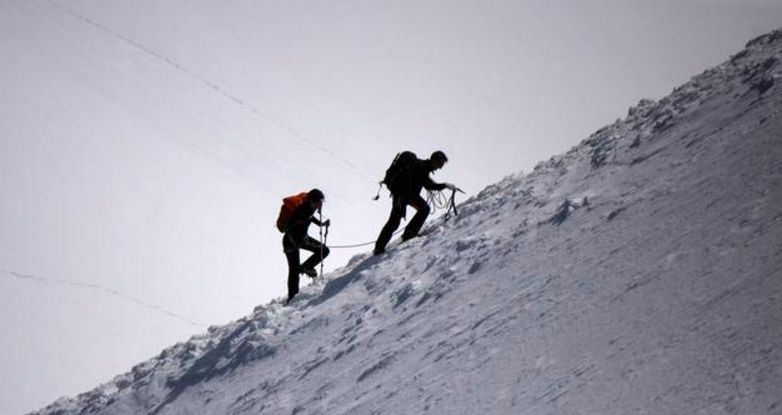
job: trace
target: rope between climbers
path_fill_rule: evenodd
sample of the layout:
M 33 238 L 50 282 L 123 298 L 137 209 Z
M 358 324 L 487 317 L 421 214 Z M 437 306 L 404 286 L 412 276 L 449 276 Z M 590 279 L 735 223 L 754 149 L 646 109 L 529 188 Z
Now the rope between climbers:
M 373 245 L 377 242 L 375 241 L 371 241 L 369 242 L 364 243 L 349 245 L 339 245 L 329 246 L 330 249 L 343 249 L 354 248 Z M 396 236 L 403 232 L 404 229 L 400 229 L 393 233 L 392 236 Z
M 441 191 L 428 191 L 427 203 L 432 209 L 432 213 L 445 209 L 447 209 L 446 220 L 452 209 L 456 215 L 455 196 L 456 190 L 452 192 L 450 197 L 446 195 Z M 356 248 L 373 245 L 377 241 L 370 241 L 370 242 L 346 245 L 337 245 L 329 246 L 330 249 L 345 249 Z M 399 229 L 392 234 L 392 237 L 398 235 L 404 231 L 404 229 Z

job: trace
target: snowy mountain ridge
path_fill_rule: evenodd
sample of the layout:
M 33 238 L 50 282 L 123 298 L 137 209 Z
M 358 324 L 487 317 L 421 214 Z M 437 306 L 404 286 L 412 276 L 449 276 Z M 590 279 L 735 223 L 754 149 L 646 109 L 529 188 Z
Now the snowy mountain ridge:
M 642 100 L 626 117 L 602 129 L 565 154 L 540 163 L 531 174 L 510 176 L 460 205 L 459 217 L 432 221 L 428 235 L 399 246 L 380 257 L 357 255 L 344 267 L 305 287 L 291 306 L 284 307 L 281 300 L 256 308 L 252 315 L 177 344 L 108 383 L 75 398 L 63 398 L 36 414 L 294 414 L 521 413 L 534 414 L 633 413 L 782 413 L 778 387 L 782 382 L 782 258 L 782 166 L 782 120 L 778 117 L 782 107 L 782 29 L 753 40 L 727 62 L 697 76 L 659 101 Z

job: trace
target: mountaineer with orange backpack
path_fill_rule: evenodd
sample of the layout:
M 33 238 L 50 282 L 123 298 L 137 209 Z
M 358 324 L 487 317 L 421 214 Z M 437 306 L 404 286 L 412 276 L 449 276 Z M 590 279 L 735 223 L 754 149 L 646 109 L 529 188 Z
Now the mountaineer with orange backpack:
M 324 199 L 324 195 L 319 189 L 312 189 L 311 191 L 284 198 L 276 226 L 284 234 L 282 243 L 289 267 L 288 282 L 288 304 L 299 291 L 299 274 L 303 273 L 312 278 L 318 276 L 315 268 L 330 252 L 329 248 L 307 234 L 311 222 L 321 227 L 326 227 L 330 226 L 330 220 L 322 221 L 314 217 L 315 212 L 320 212 Z M 299 249 L 314 252 L 304 263 L 300 263 L 300 256 Z

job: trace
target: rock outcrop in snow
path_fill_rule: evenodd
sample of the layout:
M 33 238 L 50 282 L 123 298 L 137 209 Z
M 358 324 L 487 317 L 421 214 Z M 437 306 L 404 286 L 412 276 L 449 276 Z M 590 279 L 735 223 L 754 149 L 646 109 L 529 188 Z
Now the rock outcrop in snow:
M 625 414 L 629 413 L 680 414 L 782 414 L 782 182 L 782 30 L 758 38 L 724 64 L 700 74 L 659 101 L 642 100 L 625 118 L 600 130 L 567 153 L 539 164 L 531 174 L 510 176 L 461 205 L 459 217 L 432 223 L 430 234 L 397 247 L 382 257 L 358 255 L 344 268 L 303 289 L 293 306 L 283 307 L 280 300 L 257 308 L 252 315 L 177 345 L 93 391 L 71 399 L 61 399 L 37 414 L 509 414 Z

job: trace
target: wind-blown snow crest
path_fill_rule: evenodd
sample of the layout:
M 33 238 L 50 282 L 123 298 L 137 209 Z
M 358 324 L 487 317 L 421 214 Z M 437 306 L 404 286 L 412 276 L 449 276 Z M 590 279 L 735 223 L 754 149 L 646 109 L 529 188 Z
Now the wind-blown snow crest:
M 258 308 L 249 316 L 176 345 L 98 388 L 75 398 L 61 399 L 37 414 L 489 414 L 782 413 L 782 230 L 782 85 L 782 30 L 758 38 L 724 64 L 700 74 L 659 101 L 642 100 L 625 118 L 600 130 L 567 153 L 541 163 L 531 173 L 509 176 L 461 205 L 459 217 L 433 221 L 426 236 L 395 247 L 383 256 L 356 255 L 346 266 L 305 287 L 290 307 L 278 300 Z

